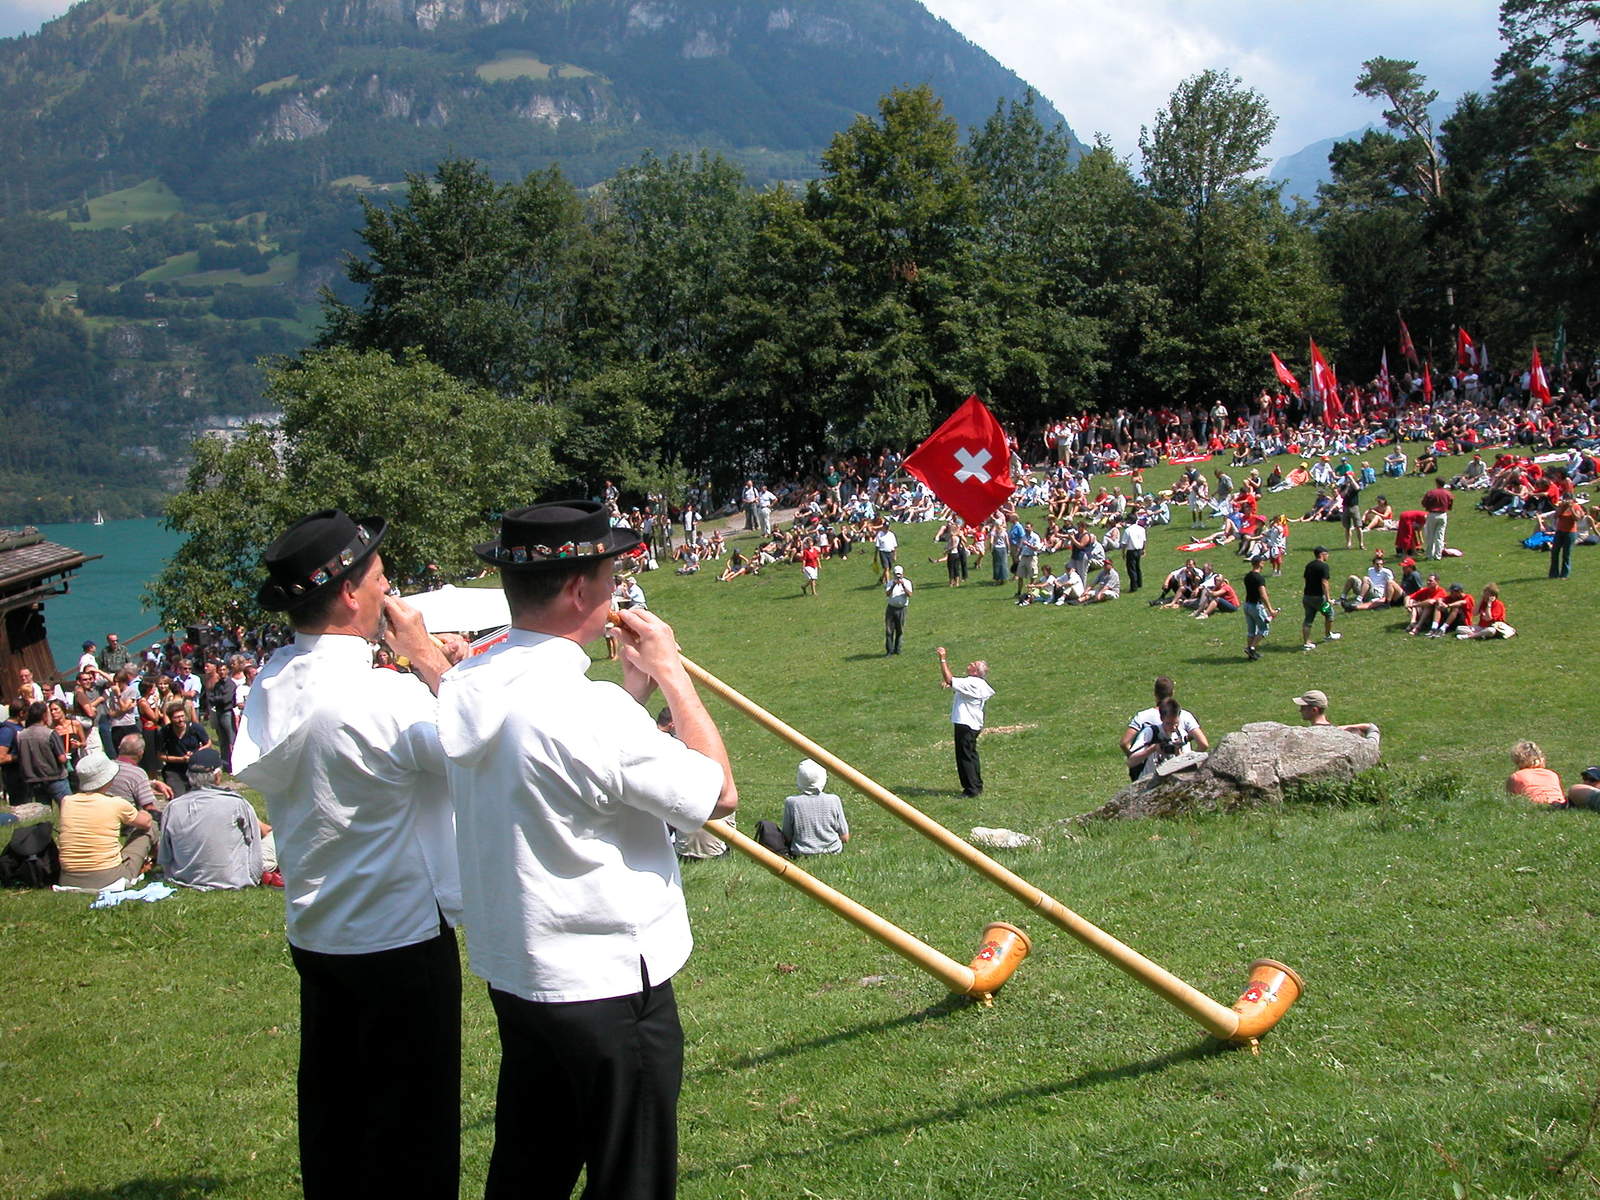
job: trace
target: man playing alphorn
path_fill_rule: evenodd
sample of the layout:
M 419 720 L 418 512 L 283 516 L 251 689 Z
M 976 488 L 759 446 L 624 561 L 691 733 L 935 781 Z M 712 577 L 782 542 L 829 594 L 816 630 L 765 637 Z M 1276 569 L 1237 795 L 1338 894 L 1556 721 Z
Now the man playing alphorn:
M 454 931 L 460 904 L 452 823 L 431 693 L 449 664 L 413 608 L 391 597 L 378 547 L 387 529 L 385 521 L 326 509 L 292 525 L 264 554 L 269 579 L 257 597 L 262 608 L 287 612 L 296 636 L 263 666 L 245 704 L 234 750 L 235 776 L 265 796 L 284 878 L 290 952 L 301 981 L 301 1052 L 298 1081 L 299 1136 L 304 1193 L 308 1200 L 406 1196 L 455 1200 L 459 1189 L 460 1059 L 460 966 Z M 373 669 L 373 647 L 387 619 L 389 645 L 412 660 L 415 676 Z
M 670 980 L 691 952 L 691 937 L 669 826 L 688 831 L 735 810 L 737 797 L 722 740 L 685 670 L 670 627 L 637 607 L 610 615 L 622 644 L 623 685 L 589 680 L 586 646 L 602 634 L 611 604 L 610 560 L 639 544 L 632 530 L 611 527 L 600 505 L 575 500 L 506 512 L 496 541 L 476 547 L 480 557 L 500 570 L 514 625 L 504 643 L 450 671 L 441 692 L 439 729 L 456 809 L 471 970 L 487 981 L 501 1039 L 495 1139 L 485 1196 L 567 1195 L 585 1167 L 589 1196 L 671 1196 L 676 1180 L 676 1109 L 684 1043 Z M 677 738 L 660 730 L 642 704 L 659 687 L 668 706 Z

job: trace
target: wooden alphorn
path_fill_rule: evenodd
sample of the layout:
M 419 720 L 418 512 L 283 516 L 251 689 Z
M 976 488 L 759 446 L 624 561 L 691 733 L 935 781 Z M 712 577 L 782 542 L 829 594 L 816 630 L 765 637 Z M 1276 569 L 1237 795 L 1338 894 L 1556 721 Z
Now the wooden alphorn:
M 1253 1043 L 1276 1024 L 1304 991 L 1303 979 L 1291 968 L 1270 958 L 1253 961 L 1247 986 L 1232 1008 L 1226 1008 L 1043 892 L 684 656 L 682 661 L 692 677 L 724 700 L 850 783 L 853 787 L 1029 906 L 1199 1023 L 1211 1035 L 1234 1043 Z

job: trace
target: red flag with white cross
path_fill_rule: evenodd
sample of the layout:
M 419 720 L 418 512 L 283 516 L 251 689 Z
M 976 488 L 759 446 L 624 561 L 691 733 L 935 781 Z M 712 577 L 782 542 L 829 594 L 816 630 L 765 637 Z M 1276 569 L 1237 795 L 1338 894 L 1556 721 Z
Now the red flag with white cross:
M 1016 489 L 1009 473 L 1009 456 L 1006 435 L 996 418 L 974 394 L 903 462 L 906 470 L 927 485 L 936 495 L 969 525 L 978 526 L 988 519 Z
M 1529 378 L 1531 395 L 1541 401 L 1543 405 L 1548 406 L 1552 404 L 1553 398 L 1549 388 L 1546 373 L 1542 364 L 1537 345 L 1533 349 Z

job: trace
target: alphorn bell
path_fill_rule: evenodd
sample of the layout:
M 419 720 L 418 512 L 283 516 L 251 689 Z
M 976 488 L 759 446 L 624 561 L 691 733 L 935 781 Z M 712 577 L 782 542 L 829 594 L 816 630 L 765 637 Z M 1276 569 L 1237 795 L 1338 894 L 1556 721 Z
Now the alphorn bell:
M 952 993 L 972 997 L 988 1004 L 1029 953 L 1030 943 L 1023 931 L 1005 922 L 993 922 L 984 929 L 982 947 L 969 965 L 960 964 L 810 874 L 721 820 L 708 821 L 705 827 L 787 883 L 815 899 L 944 984 Z
M 730 704 L 844 779 L 867 797 L 963 861 L 1199 1023 L 1210 1034 L 1225 1041 L 1252 1045 L 1275 1025 L 1305 990 L 1302 979 L 1292 968 L 1266 957 L 1253 961 L 1246 988 L 1230 1010 L 1216 1002 L 1040 890 L 696 664 L 686 657 L 681 660 L 691 676 Z

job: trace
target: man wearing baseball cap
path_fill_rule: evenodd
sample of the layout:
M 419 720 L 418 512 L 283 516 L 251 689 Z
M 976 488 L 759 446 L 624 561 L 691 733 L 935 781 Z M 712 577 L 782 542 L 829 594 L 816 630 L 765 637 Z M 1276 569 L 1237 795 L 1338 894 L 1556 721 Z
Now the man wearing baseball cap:
M 256 599 L 262 608 L 285 612 L 296 634 L 265 663 L 245 703 L 234 749 L 235 775 L 266 798 L 284 881 L 290 954 L 301 980 L 298 1106 L 302 1183 L 307 1200 L 402 1196 L 455 1200 L 459 1191 L 460 1061 L 460 966 L 454 931 L 461 907 L 452 823 L 433 695 L 449 663 L 411 606 L 391 597 L 379 548 L 387 529 L 386 521 L 329 508 L 292 524 L 264 553 L 267 578 Z M 413 675 L 373 669 L 374 643 L 380 639 L 412 662 Z
M 677 1102 L 682 1076 L 683 1038 L 671 981 L 691 953 L 692 939 L 669 827 L 688 833 L 736 809 L 737 795 L 724 745 L 687 672 L 670 626 L 642 607 L 611 613 L 613 559 L 642 545 L 631 528 L 612 527 L 600 503 L 564 500 L 506 512 L 496 540 L 476 547 L 478 557 L 499 569 L 513 622 L 505 641 L 450 671 L 440 689 L 439 730 L 455 807 L 471 970 L 487 982 L 502 1046 L 486 1197 L 569 1194 L 581 1171 L 587 1171 L 586 1196 L 671 1196 L 676 1184 Z M 587 645 L 599 638 L 610 618 L 621 644 L 623 686 L 589 679 Z M 677 737 L 661 730 L 643 703 L 659 688 Z
M 1311 631 L 1318 614 L 1322 616 L 1326 641 L 1337 641 L 1342 636 L 1333 629 L 1334 615 L 1333 594 L 1331 588 L 1331 571 L 1328 561 L 1329 549 L 1319 545 L 1314 548 L 1311 561 L 1307 563 L 1304 573 L 1302 642 L 1304 651 L 1314 650 L 1317 646 L 1311 639 Z
M 1335 727 L 1347 732 L 1375 739 L 1379 737 L 1379 728 L 1376 724 L 1360 723 L 1338 726 L 1334 726 L 1327 716 L 1328 700 L 1326 693 L 1319 689 L 1310 689 L 1301 695 L 1294 697 L 1293 701 L 1299 708 L 1302 719 L 1309 725 L 1314 726 Z

